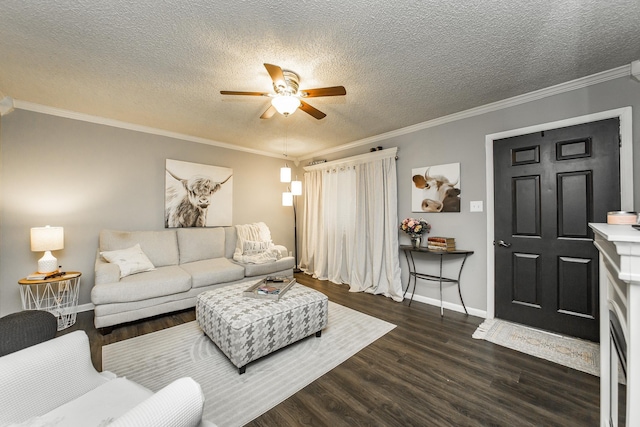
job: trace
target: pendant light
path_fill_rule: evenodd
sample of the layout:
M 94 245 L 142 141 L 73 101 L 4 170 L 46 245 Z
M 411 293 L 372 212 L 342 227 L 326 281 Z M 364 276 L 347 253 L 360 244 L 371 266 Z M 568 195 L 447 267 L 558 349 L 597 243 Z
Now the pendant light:
M 291 181 L 291 191 L 292 195 L 297 196 L 301 195 L 302 193 L 302 182 L 298 180 L 297 181 L 297 176 L 295 180 Z
M 285 162 L 285 166 L 280 169 L 280 182 L 287 183 L 291 182 L 291 167 L 290 169 L 286 163 Z

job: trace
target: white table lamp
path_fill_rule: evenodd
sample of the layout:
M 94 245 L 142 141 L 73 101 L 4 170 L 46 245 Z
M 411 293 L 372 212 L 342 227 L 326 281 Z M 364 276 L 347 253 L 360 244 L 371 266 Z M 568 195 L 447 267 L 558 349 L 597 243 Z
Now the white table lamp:
M 45 252 L 43 256 L 38 262 L 38 273 L 50 273 L 56 271 L 58 267 L 57 259 L 52 255 L 51 251 L 56 250 L 64 249 L 64 236 L 63 227 L 53 227 L 47 226 L 45 227 L 37 227 L 31 228 L 31 251 L 38 252 L 43 251 Z

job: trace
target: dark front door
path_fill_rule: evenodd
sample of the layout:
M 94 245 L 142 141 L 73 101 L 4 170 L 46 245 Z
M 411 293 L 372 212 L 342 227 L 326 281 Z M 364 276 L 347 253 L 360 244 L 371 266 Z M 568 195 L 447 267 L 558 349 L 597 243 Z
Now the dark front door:
M 588 226 L 588 222 L 607 222 L 607 211 L 620 210 L 619 119 L 609 119 L 600 121 L 494 141 L 495 250 L 495 317 L 598 342 L 599 333 L 598 318 L 598 252 L 593 243 L 593 234 Z

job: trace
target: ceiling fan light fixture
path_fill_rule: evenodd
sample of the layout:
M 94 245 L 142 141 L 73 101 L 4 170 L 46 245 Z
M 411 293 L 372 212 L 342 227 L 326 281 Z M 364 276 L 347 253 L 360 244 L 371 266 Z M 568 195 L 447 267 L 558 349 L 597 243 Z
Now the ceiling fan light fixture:
M 291 95 L 281 95 L 274 97 L 271 101 L 272 105 L 278 112 L 286 117 L 287 116 L 294 113 L 301 105 L 300 99 L 295 96 Z
M 326 114 L 303 101 L 299 98 L 306 98 L 330 96 L 342 96 L 346 95 L 346 89 L 342 86 L 325 87 L 300 90 L 299 85 L 300 80 L 298 74 L 290 70 L 286 70 L 277 65 L 265 63 L 264 65 L 273 83 L 274 93 L 234 91 L 219 91 L 223 95 L 267 96 L 271 98 L 271 104 L 267 110 L 260 116 L 260 119 L 269 119 L 277 112 L 286 117 L 299 109 L 318 120 L 324 119 Z

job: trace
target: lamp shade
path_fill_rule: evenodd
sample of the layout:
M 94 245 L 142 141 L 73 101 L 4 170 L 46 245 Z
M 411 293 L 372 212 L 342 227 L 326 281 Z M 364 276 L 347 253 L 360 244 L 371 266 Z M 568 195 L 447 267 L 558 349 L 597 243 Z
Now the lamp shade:
M 282 205 L 285 206 L 293 206 L 293 194 L 290 192 L 283 192 L 282 195 Z
M 63 227 L 54 227 L 46 226 L 44 227 L 37 227 L 31 228 L 30 236 L 31 238 L 31 250 L 35 252 L 44 252 L 43 257 L 38 260 L 38 273 L 50 273 L 56 270 L 58 266 L 56 258 L 51 253 L 52 250 L 64 249 L 64 238 Z
M 294 113 L 298 108 L 301 104 L 300 100 L 296 97 L 291 95 L 281 95 L 273 98 L 271 102 L 273 107 L 282 115 L 287 116 Z
M 44 251 L 60 250 L 64 248 L 64 236 L 63 227 L 56 227 L 46 226 L 44 227 L 37 227 L 31 228 L 31 251 L 37 252 Z
M 302 182 L 297 180 L 293 180 L 295 181 L 291 181 L 291 191 L 292 195 L 297 196 L 301 195 L 302 193 Z
M 291 182 L 291 168 L 290 168 L 286 165 L 280 169 L 280 182 L 287 182 L 285 183 Z

